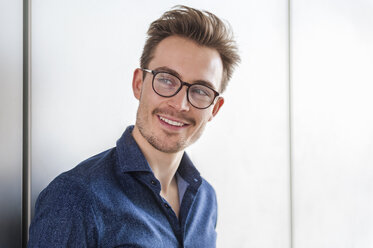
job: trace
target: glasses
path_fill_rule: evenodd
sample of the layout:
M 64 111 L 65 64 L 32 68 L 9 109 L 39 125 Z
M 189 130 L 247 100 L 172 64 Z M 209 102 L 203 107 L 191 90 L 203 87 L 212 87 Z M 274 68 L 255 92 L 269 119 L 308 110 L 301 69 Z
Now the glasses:
M 180 91 L 184 85 L 187 87 L 187 99 L 190 104 L 194 107 L 198 109 L 205 109 L 212 105 L 217 96 L 219 96 L 219 93 L 210 87 L 198 82 L 193 84 L 188 83 L 183 81 L 176 76 L 172 74 L 167 72 L 151 70 L 147 69 L 140 69 L 146 72 L 153 74 L 152 87 L 155 93 L 163 97 L 172 97 L 176 95 Z

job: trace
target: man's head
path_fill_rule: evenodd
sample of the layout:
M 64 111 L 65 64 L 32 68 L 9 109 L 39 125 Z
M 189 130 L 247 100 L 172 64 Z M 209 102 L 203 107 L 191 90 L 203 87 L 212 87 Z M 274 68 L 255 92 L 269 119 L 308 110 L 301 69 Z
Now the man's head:
M 135 127 L 141 135 L 140 139 L 144 140 L 158 150 L 167 153 L 174 153 L 183 150 L 198 139 L 203 132 L 205 126 L 218 112 L 225 100 L 220 96 L 216 96 L 226 87 L 222 86 L 222 82 L 227 82 L 232 72 L 234 64 L 238 62 L 239 58 L 235 50 L 234 42 L 228 38 L 229 31 L 218 18 L 209 13 L 205 13 L 185 7 L 167 12 L 159 19 L 152 23 L 148 33 L 149 37 L 146 43 L 141 61 L 141 69 L 135 69 L 133 83 L 133 89 L 135 97 L 140 100 Z M 207 92 L 196 85 L 207 86 L 211 91 Z M 200 102 L 212 93 L 211 101 Z M 168 93 L 171 89 L 180 89 L 173 95 Z M 216 27 L 218 31 L 214 33 Z
M 153 58 L 155 49 L 162 40 L 170 36 L 180 36 L 191 40 L 202 46 L 203 46 L 215 49 L 219 53 L 223 66 L 223 75 L 219 90 L 220 93 L 224 92 L 229 81 L 233 73 L 234 67 L 239 63 L 240 58 L 237 52 L 237 48 L 230 27 L 212 13 L 205 11 L 201 11 L 185 6 L 177 6 L 173 10 L 165 12 L 161 17 L 153 22 L 150 26 L 147 33 L 148 35 L 143 51 L 140 62 L 141 68 L 147 68 L 150 62 Z

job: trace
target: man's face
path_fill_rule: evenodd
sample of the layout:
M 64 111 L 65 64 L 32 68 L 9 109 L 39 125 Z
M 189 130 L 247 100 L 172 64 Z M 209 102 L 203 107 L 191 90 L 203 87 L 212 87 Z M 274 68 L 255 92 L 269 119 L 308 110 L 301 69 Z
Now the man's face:
M 224 102 L 223 98 L 219 97 L 215 103 L 206 109 L 197 109 L 190 104 L 187 99 L 187 87 L 184 86 L 175 96 L 168 98 L 162 97 L 155 93 L 152 88 L 152 81 L 153 75 L 137 69 L 134 74 L 133 87 L 135 97 L 140 100 L 137 116 L 136 125 L 143 137 L 156 149 L 168 153 L 173 153 L 183 150 L 188 146 L 196 141 L 201 135 L 207 122 L 211 120 L 217 113 Z M 190 40 L 176 36 L 171 36 L 161 41 L 155 49 L 154 55 L 147 69 L 167 71 L 179 77 L 182 81 L 187 82 L 192 84 L 196 82 L 204 82 L 208 84 L 217 91 L 221 84 L 223 67 L 221 59 L 218 53 L 215 49 L 200 46 Z M 144 80 L 142 72 L 147 74 Z

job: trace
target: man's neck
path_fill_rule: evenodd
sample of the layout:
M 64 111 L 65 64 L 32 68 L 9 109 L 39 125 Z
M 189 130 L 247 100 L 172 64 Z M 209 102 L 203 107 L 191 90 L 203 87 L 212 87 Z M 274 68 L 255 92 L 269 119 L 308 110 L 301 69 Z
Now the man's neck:
M 171 185 L 175 185 L 176 182 L 174 177 L 179 165 L 182 158 L 184 152 L 182 151 L 175 153 L 168 153 L 162 152 L 154 148 L 141 134 L 136 125 L 133 130 L 132 134 L 136 142 L 140 148 L 155 176 L 159 180 L 161 184 L 161 195 L 167 195 Z

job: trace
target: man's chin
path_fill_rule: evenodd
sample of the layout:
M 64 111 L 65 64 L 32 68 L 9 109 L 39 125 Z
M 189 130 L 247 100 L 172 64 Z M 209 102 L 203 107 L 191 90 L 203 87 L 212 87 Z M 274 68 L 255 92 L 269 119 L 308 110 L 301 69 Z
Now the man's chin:
M 139 129 L 140 133 L 147 142 L 154 148 L 159 151 L 166 153 L 176 153 L 181 151 L 185 149 L 186 147 L 186 142 L 182 140 L 172 141 L 173 138 L 177 138 L 175 134 L 168 135 L 164 130 L 163 132 L 165 133 L 161 135 L 162 137 L 157 136 L 153 133 L 148 133 L 140 127 Z
M 167 153 L 176 153 L 182 151 L 186 148 L 186 145 L 182 142 L 178 142 L 171 144 L 166 144 L 165 142 L 161 142 L 158 140 L 153 139 L 155 138 L 150 138 L 148 141 L 154 148 L 162 152 Z

